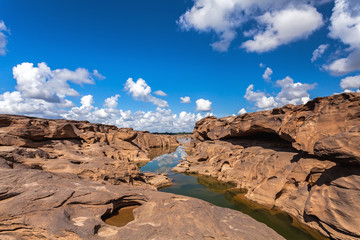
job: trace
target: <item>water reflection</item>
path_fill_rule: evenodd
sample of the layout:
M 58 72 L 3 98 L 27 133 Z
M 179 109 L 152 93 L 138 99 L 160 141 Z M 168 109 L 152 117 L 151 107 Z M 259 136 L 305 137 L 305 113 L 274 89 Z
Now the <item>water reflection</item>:
M 244 190 L 235 188 L 232 184 L 222 182 L 210 177 L 194 175 L 187 175 L 173 172 L 170 170 L 180 162 L 186 155 L 185 148 L 180 146 L 172 153 L 163 155 L 155 158 L 145 166 L 141 168 L 142 173 L 147 171 L 161 173 L 168 173 L 168 177 L 172 179 L 173 185 L 169 187 L 161 189 L 160 191 L 183 195 L 193 197 L 204 200 L 218 206 L 234 209 L 242 212 L 267 225 L 287 239 L 296 240 L 312 240 L 317 239 L 322 240 L 327 239 L 317 232 L 300 223 L 284 212 L 269 209 L 246 199 Z
M 154 158 L 144 166 L 140 168 L 142 172 L 147 172 L 164 173 L 168 173 L 174 167 L 179 163 L 179 161 L 183 159 L 186 155 L 185 148 L 182 146 L 177 146 L 179 147 L 175 147 L 176 151 L 158 156 Z

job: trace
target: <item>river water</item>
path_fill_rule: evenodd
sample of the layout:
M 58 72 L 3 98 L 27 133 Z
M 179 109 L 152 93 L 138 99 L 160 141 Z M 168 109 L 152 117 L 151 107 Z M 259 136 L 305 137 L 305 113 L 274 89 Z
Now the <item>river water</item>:
M 179 146 L 174 152 L 173 149 L 166 149 L 159 153 L 159 149 L 154 150 L 161 155 L 154 158 L 144 166 L 139 169 L 143 172 L 168 173 L 168 177 L 172 179 L 173 185 L 159 190 L 160 191 L 188 196 L 204 200 L 218 206 L 238 210 L 265 224 L 287 239 L 292 240 L 322 240 L 326 238 L 297 221 L 286 213 L 269 209 L 248 200 L 244 196 L 244 192 L 230 184 L 218 181 L 214 178 L 202 176 L 190 175 L 172 172 L 171 169 L 184 159 L 187 155 L 183 146 Z

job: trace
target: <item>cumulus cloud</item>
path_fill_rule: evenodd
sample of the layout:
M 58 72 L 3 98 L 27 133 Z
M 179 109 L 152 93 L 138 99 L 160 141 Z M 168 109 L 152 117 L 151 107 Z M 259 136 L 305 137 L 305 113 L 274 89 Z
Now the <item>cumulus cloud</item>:
M 181 101 L 181 103 L 185 103 L 186 104 L 191 102 L 190 97 L 188 96 L 184 96 L 186 97 L 180 97 Z
M 354 90 L 358 90 L 359 92 L 360 86 L 360 75 L 356 75 L 358 76 L 350 76 L 342 79 L 340 83 L 340 87 L 344 90 L 347 91 Z
M 172 113 L 171 109 L 167 109 L 159 107 L 156 108 L 156 111 L 139 111 L 133 112 L 129 110 L 125 111 L 121 109 L 109 108 L 99 108 L 92 106 L 93 101 L 87 102 L 93 97 L 89 97 L 80 107 L 74 107 L 69 111 L 62 115 L 62 117 L 67 119 L 84 120 L 101 123 L 115 125 L 119 127 L 130 127 L 136 130 L 146 130 L 154 132 L 169 132 L 192 131 L 195 123 L 204 117 L 212 115 L 211 113 L 201 114 L 197 114 L 183 111 L 179 114 Z M 89 105 L 85 105 L 85 103 L 92 103 Z
M 335 60 L 329 64 L 324 66 L 324 68 L 334 75 L 343 75 L 351 72 L 360 70 L 360 2 L 356 0 L 335 0 L 335 4 L 334 6 L 333 13 L 330 20 L 331 24 L 329 28 L 330 30 L 329 36 L 335 39 L 339 39 L 343 43 L 349 47 L 345 52 L 350 52 L 346 57 L 340 58 Z
M 135 82 L 134 82 L 132 78 L 130 78 L 126 81 L 125 85 L 125 89 L 134 99 L 139 100 L 146 102 L 150 102 L 157 106 L 162 107 L 169 107 L 167 101 L 157 98 L 152 95 L 151 94 L 151 88 L 146 82 L 146 81 L 140 78 Z
M 238 111 L 238 115 L 241 115 L 246 113 L 248 112 L 244 109 L 246 108 L 243 108 Z
M 315 61 L 323 55 L 326 50 L 329 46 L 329 44 L 320 44 L 318 48 L 314 50 L 312 55 L 311 62 L 314 62 Z
M 246 41 L 242 46 L 248 51 L 263 52 L 268 51 L 277 47 L 308 36 L 323 24 L 322 15 L 316 10 L 315 6 L 323 4 L 331 0 L 291 0 L 287 1 L 281 0 L 268 1 L 260 0 L 194 0 L 194 4 L 192 8 L 188 10 L 179 18 L 178 23 L 182 29 L 188 31 L 192 29 L 202 32 L 213 32 L 218 36 L 218 40 L 211 44 L 214 50 L 222 52 L 227 51 L 232 41 L 236 38 L 238 30 L 251 20 L 257 21 L 258 25 L 253 28 L 243 31 L 246 37 L 253 36 L 253 40 Z
M 277 86 L 281 87 L 281 91 L 275 96 L 272 96 L 260 91 L 254 91 L 254 85 L 251 84 L 247 89 L 244 97 L 250 102 L 253 102 L 258 109 L 269 109 L 283 106 L 287 104 L 293 104 L 295 105 L 304 104 L 310 100 L 310 96 L 308 91 L 313 89 L 315 86 L 315 84 L 305 84 L 298 82 L 296 83 L 289 77 L 284 78 L 284 79 L 276 81 Z
M 11 92 L 5 92 L 2 94 L 0 94 L 0 113 L 5 114 L 11 114 L 18 115 L 16 114 L 29 115 L 43 117 L 57 117 L 61 111 L 58 110 L 58 104 L 50 103 L 42 99 L 36 99 L 26 98 L 18 91 Z M 74 105 L 69 101 L 67 102 L 63 102 L 64 107 L 70 106 Z
M 106 99 L 105 100 L 104 106 L 112 109 L 116 108 L 118 104 L 118 99 L 120 96 L 118 93 L 117 95 L 110 97 Z
M 61 118 L 79 120 L 87 120 L 93 122 L 115 125 L 119 127 L 131 127 L 137 130 L 146 130 L 158 132 L 167 132 L 192 131 L 196 122 L 204 117 L 212 115 L 212 113 L 194 113 L 182 111 L 178 114 L 174 114 L 171 110 L 163 107 L 157 107 L 155 111 L 138 111 L 134 112 L 117 108 L 120 95 L 116 94 L 105 99 L 102 107 L 96 106 L 92 95 L 85 95 L 81 97 L 79 106 L 75 106 L 75 104 L 66 97 L 71 96 L 78 96 L 79 92 L 69 87 L 68 82 L 83 84 L 94 83 L 94 77 L 99 78 L 97 70 L 92 73 L 85 69 L 79 69 L 72 71 L 65 69 L 61 69 L 51 70 L 45 63 L 41 63 L 36 66 L 31 63 L 22 63 L 13 68 L 13 73 L 16 80 L 16 91 L 10 92 L 5 92 L 0 95 L 0 113 L 5 114 L 16 114 L 50 118 Z M 156 105 L 167 106 L 167 103 L 158 104 L 160 100 L 151 95 L 151 89 L 144 80 L 133 82 L 130 78 L 127 82 L 126 88 L 134 98 L 146 101 L 152 102 Z
M 202 99 L 198 99 L 196 102 L 196 111 L 208 112 L 212 110 L 211 106 L 212 104 L 212 102 L 208 100 Z
M 59 103 L 66 96 L 79 96 L 78 92 L 69 86 L 68 82 L 72 82 L 76 84 L 94 84 L 94 80 L 88 70 L 83 68 L 79 68 L 74 71 L 66 69 L 61 69 L 51 70 L 46 63 L 39 63 L 35 68 L 33 63 L 23 62 L 25 63 L 20 64 L 13 68 L 13 75 L 17 83 L 16 89 L 22 93 L 24 97 L 29 98 L 42 99 L 51 102 L 55 102 Z
M 154 92 L 154 94 L 160 96 L 165 96 L 163 97 L 167 96 L 167 94 L 161 90 L 158 90 Z
M 287 44 L 296 40 L 306 38 L 312 33 L 323 25 L 322 15 L 313 7 L 308 5 L 303 6 L 298 8 L 290 8 L 272 12 L 267 12 L 263 15 L 257 18 L 258 23 L 263 26 L 265 26 L 265 30 L 254 31 L 253 35 L 253 39 L 245 42 L 241 46 L 248 51 L 261 53 L 274 49 L 281 45 Z
M 263 79 L 266 81 L 270 81 L 271 80 L 271 76 L 273 73 L 272 69 L 268 67 L 267 67 L 263 75 Z
M 254 102 L 255 106 L 260 109 L 268 109 L 272 108 L 276 106 L 276 103 L 274 97 L 270 96 L 268 98 L 264 92 L 256 91 L 256 92 L 252 90 L 254 90 L 254 86 L 252 83 L 251 86 L 250 84 L 246 90 L 246 93 L 244 97 L 249 101 L 252 102 Z
M 7 38 L 6 34 L 8 33 L 8 30 L 4 22 L 4 21 L 1 20 L 0 23 L 0 55 L 5 55 L 6 53 Z
M 68 81 L 78 85 L 89 84 L 94 84 L 94 75 L 84 68 L 79 68 L 74 71 L 66 69 L 59 69 L 51 70 L 46 63 L 40 63 L 35 67 L 33 63 L 28 63 L 26 62 L 13 67 L 13 76 L 16 81 L 16 91 L 10 92 L 5 92 L 0 95 L 0 113 L 11 114 L 22 114 L 40 117 L 48 117 L 52 118 L 57 117 L 67 112 L 67 109 L 75 107 L 74 103 L 66 98 L 68 96 L 77 96 L 80 94 L 77 91 L 69 86 Z M 84 97 L 80 102 L 85 106 L 91 106 L 93 100 L 89 97 Z

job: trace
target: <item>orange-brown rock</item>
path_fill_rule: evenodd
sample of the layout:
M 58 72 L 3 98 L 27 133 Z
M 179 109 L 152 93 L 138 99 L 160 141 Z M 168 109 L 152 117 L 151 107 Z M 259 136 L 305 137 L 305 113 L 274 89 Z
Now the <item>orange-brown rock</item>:
M 112 184 L 129 183 L 141 184 L 148 181 L 148 177 L 144 176 L 139 170 L 135 163 L 141 161 L 149 161 L 148 152 L 148 147 L 165 147 L 177 144 L 177 140 L 174 136 L 164 135 L 154 135 L 150 133 L 139 132 L 129 128 L 119 128 L 107 125 L 90 123 L 86 121 L 52 120 L 20 116 L 0 115 L 0 157 L 4 158 L 13 168 L 33 168 L 42 169 L 46 171 L 64 174 L 75 174 L 81 178 L 86 178 L 99 181 L 104 181 Z
M 152 173 L 142 174 L 134 161 L 149 161 L 148 149 L 154 147 L 167 147 L 178 144 L 175 136 L 153 134 L 86 122 L 41 119 L 17 116 L 0 115 L 0 239 L 172 239 L 284 239 L 273 230 L 240 212 L 214 206 L 201 200 L 159 192 L 147 184 L 162 187 L 172 182 L 164 175 Z M 118 227 L 107 224 L 106 219 L 124 206 L 140 205 L 133 211 L 132 218 L 124 226 Z
M 151 148 L 162 147 L 166 147 L 178 145 L 178 142 L 176 136 L 172 135 L 154 134 L 152 134 L 146 131 L 139 131 L 137 133 L 137 137 L 133 140 L 135 141 L 133 142 L 142 147 Z
M 235 239 L 250 240 L 254 239 L 265 240 L 269 239 L 284 240 L 276 232 L 265 225 L 238 211 L 218 207 L 198 199 L 155 191 L 145 187 L 137 187 L 126 185 L 110 185 L 78 178 L 74 175 L 65 176 L 40 170 L 2 168 L 0 158 L 0 239 L 58 239 L 75 240 L 79 239 L 90 240 L 100 239 L 117 240 L 124 240 L 137 239 L 141 240 L 154 239 Z M 139 205 L 133 212 L 133 220 L 129 220 L 125 226 L 119 227 L 110 225 L 106 223 L 107 216 L 116 213 L 119 208 L 134 205 Z
M 304 105 L 298 106 L 289 105 L 284 107 L 267 111 L 244 114 L 240 116 L 217 119 L 213 117 L 206 118 L 198 122 L 194 130 L 192 146 L 188 150 L 190 156 L 176 167 L 174 171 L 200 174 L 212 176 L 224 181 L 235 183 L 238 187 L 247 189 L 246 198 L 267 206 L 278 208 L 289 213 L 307 225 L 334 239 L 360 239 L 360 185 L 360 94 L 354 93 L 346 93 L 327 97 L 315 99 Z
M 200 120 L 196 125 L 194 131 L 194 138 L 200 140 L 219 140 L 233 138 L 252 136 L 266 133 L 276 135 L 285 140 L 292 143 L 293 148 L 321 157 L 329 156 L 339 161 L 351 162 L 360 164 L 360 129 L 359 125 L 360 111 L 360 93 L 344 93 L 322 98 L 317 98 L 304 105 L 297 106 L 289 105 L 279 108 L 271 110 L 218 119 L 214 117 L 210 117 Z

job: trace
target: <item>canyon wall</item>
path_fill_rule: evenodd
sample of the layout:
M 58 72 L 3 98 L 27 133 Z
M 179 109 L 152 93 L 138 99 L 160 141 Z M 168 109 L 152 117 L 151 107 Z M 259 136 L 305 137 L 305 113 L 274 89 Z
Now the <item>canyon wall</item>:
M 172 170 L 180 172 L 201 174 L 215 177 L 222 181 L 231 182 L 247 190 L 245 197 L 268 207 L 280 209 L 287 212 L 302 222 L 319 231 L 326 236 L 336 239 L 360 239 L 360 97 L 360 93 L 345 93 L 322 98 L 317 98 L 304 105 L 298 106 L 289 105 L 271 110 L 251 113 L 218 119 L 214 117 L 209 117 L 201 120 L 196 124 L 191 145 L 188 149 L 190 156 Z

